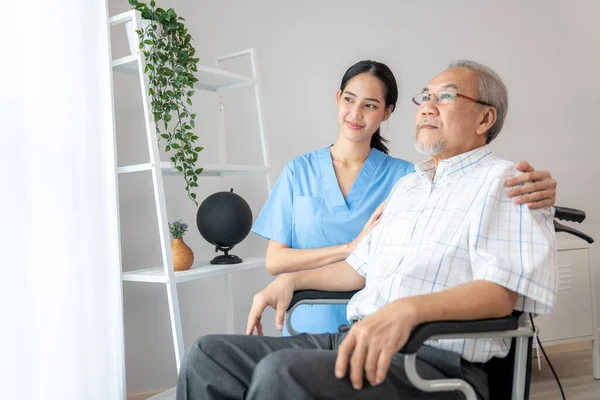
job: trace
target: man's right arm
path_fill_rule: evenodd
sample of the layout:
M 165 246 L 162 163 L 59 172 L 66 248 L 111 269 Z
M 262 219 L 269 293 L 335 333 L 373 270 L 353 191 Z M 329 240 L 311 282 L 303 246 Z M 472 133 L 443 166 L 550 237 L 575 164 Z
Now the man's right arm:
M 276 328 L 282 330 L 285 313 L 291 301 L 294 291 L 310 289 L 328 291 L 349 291 L 363 289 L 366 280 L 345 261 L 340 261 L 314 270 L 283 274 L 277 278 L 263 290 L 254 296 L 252 307 L 249 314 L 246 333 L 250 335 L 256 329 L 257 334 L 262 335 L 261 316 L 267 306 L 273 307 L 276 311 Z

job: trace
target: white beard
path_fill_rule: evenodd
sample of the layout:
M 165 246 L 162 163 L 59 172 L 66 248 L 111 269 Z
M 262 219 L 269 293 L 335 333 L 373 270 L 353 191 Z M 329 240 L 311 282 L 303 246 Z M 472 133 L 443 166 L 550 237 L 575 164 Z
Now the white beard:
M 436 143 L 423 145 L 422 146 L 417 137 L 414 143 L 416 150 L 423 154 L 431 156 L 435 156 L 441 154 L 445 149 L 447 143 L 444 137 L 440 137 Z

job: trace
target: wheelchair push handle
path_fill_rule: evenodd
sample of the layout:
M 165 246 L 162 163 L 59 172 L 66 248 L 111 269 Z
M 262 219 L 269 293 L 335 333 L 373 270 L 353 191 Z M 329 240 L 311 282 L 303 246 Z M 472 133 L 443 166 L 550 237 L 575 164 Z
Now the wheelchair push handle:
M 594 239 L 588 235 L 580 231 L 560 223 L 556 220 L 562 220 L 579 223 L 583 222 L 585 220 L 586 216 L 585 212 L 581 210 L 565 207 L 558 206 L 554 206 L 555 210 L 555 215 L 554 224 L 555 232 L 564 232 L 573 235 L 582 239 L 591 244 L 594 242 Z
M 565 207 L 555 206 L 555 218 L 562 220 L 566 220 L 567 221 L 580 223 L 584 221 L 586 217 L 586 213 L 581 210 L 570 208 Z

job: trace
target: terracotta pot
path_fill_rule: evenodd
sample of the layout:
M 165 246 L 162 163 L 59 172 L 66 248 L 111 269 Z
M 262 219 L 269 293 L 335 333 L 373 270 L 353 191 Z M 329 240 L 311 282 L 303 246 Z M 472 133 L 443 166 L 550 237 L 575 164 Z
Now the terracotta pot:
M 181 237 L 176 239 L 172 239 L 171 246 L 172 255 L 174 270 L 177 271 L 181 271 L 188 270 L 192 266 L 194 259 L 194 255 L 190 247 L 186 245 Z

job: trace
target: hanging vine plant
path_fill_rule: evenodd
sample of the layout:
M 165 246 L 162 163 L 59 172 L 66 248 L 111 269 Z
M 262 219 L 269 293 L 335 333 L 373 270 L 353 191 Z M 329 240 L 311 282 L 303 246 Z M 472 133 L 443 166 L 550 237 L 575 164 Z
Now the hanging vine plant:
M 190 112 L 188 107 L 193 105 L 191 98 L 194 93 L 194 83 L 198 81 L 194 74 L 197 70 L 198 58 L 195 58 L 195 50 L 192 44 L 192 38 L 184 24 L 184 18 L 178 16 L 172 8 L 166 10 L 156 7 L 155 0 L 151 0 L 149 5 L 135 0 L 128 0 L 130 5 L 141 14 L 142 19 L 150 21 L 147 27 L 136 30 L 140 42 L 139 47 L 145 59 L 144 73 L 148 76 L 148 93 L 151 98 L 151 108 L 159 142 L 161 138 L 166 141 L 165 152 L 172 153 L 170 159 L 176 169 L 183 174 L 186 184 L 185 190 L 197 206 L 196 195 L 191 188 L 198 187 L 197 179 L 203 168 L 195 168 L 199 153 L 204 148 L 195 144 L 198 137 L 194 134 L 196 114 Z

